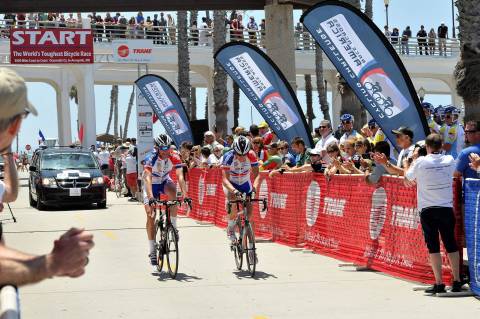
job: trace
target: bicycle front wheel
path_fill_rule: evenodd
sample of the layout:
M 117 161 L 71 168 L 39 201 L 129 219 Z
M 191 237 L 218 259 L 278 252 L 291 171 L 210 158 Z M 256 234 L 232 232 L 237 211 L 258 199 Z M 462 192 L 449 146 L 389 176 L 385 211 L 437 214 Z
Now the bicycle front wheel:
M 176 277 L 178 269 L 179 254 L 178 249 L 178 239 L 175 228 L 171 224 L 167 228 L 165 253 L 167 257 L 167 263 L 170 275 L 173 280 Z
M 165 250 L 165 243 L 162 237 L 162 230 L 161 232 L 159 223 L 162 222 L 157 220 L 155 225 L 156 229 L 155 235 L 155 239 L 157 247 L 157 268 L 158 272 L 161 272 L 163 267 L 164 262 Z
M 243 259 L 243 255 L 242 248 L 240 243 L 241 237 L 241 226 L 239 222 L 237 222 L 234 227 L 235 238 L 236 237 L 237 238 L 237 242 L 233 245 L 232 244 L 232 249 L 234 253 L 234 256 L 237 269 L 240 270 L 242 269 Z
M 245 253 L 246 257 L 246 261 L 248 270 L 252 278 L 255 274 L 257 260 L 256 253 L 255 242 L 255 238 L 251 224 L 249 224 L 245 226 L 245 227 L 243 239 L 243 249 Z

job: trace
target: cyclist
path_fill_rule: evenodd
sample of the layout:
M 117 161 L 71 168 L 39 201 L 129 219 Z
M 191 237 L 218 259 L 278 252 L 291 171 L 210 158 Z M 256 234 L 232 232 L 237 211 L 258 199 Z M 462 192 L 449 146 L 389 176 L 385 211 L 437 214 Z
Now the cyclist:
M 340 118 L 342 126 L 342 130 L 344 133 L 340 138 L 340 144 L 342 144 L 347 140 L 353 137 L 354 138 L 358 138 L 362 136 L 353 128 L 354 122 L 354 118 L 352 115 L 348 114 L 343 114 Z
M 446 155 L 452 155 L 453 158 L 456 159 L 461 151 L 464 147 L 464 143 L 465 135 L 463 127 L 459 120 L 460 110 L 453 106 L 448 106 L 450 107 L 445 108 L 444 115 L 445 113 L 445 122 L 447 126 L 443 136 L 444 140 L 443 150 L 446 152 Z
M 435 111 L 435 109 L 432 104 L 427 102 L 423 102 L 422 105 L 423 110 L 430 130 L 430 133 L 438 133 L 440 129 L 440 126 L 434 121 L 433 114 Z
M 225 154 L 222 164 L 222 182 L 225 195 L 229 200 L 233 200 L 238 197 L 243 193 L 253 198 L 260 180 L 259 175 L 259 166 L 256 155 L 251 149 L 251 142 L 244 136 L 240 136 L 233 142 L 232 149 Z M 233 204 L 231 213 L 228 217 L 227 237 L 232 243 L 236 240 L 234 232 L 234 228 L 237 212 L 237 207 Z M 252 205 L 248 204 L 247 209 L 249 219 L 252 213 Z M 253 174 L 254 180 L 253 187 L 251 181 L 251 173 Z
M 143 175 L 143 189 L 144 205 L 147 216 L 147 221 L 146 226 L 149 245 L 149 255 L 150 261 L 153 266 L 157 265 L 157 256 L 155 246 L 155 234 L 154 215 L 152 215 L 152 208 L 161 194 L 166 194 L 169 200 L 175 200 L 177 197 L 176 186 L 169 175 L 172 170 L 175 169 L 176 174 L 179 185 L 184 197 L 187 198 L 187 190 L 183 172 L 183 164 L 179 156 L 171 151 L 170 147 L 172 140 L 167 134 L 161 134 L 154 139 L 154 150 L 146 156 L 145 161 Z M 178 237 L 177 222 L 177 207 L 173 206 L 170 211 L 171 215 L 171 222 L 175 229 Z

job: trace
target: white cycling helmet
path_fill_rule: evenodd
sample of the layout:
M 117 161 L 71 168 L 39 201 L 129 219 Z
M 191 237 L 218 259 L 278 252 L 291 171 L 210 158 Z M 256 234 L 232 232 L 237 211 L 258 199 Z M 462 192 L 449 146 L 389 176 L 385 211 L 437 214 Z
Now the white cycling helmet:
M 235 152 L 239 155 L 245 155 L 250 151 L 251 147 L 251 143 L 248 138 L 247 138 L 244 136 L 239 136 L 234 142 L 233 144 L 233 148 Z
M 168 135 L 164 134 L 161 134 L 154 139 L 154 144 L 158 147 L 170 147 L 171 143 L 172 145 L 172 140 Z

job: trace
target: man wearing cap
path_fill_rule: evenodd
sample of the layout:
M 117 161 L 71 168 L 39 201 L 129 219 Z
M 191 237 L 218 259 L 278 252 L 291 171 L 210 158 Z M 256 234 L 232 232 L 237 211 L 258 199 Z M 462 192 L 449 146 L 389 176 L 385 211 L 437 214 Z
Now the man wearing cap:
M 212 153 L 215 147 L 215 146 L 220 145 L 216 140 L 215 135 L 212 131 L 208 131 L 204 133 L 204 144 L 203 146 L 210 148 L 210 150 Z
M 0 239 L 0 286 L 10 284 L 19 286 L 38 282 L 44 279 L 56 276 L 78 277 L 84 274 L 86 265 L 88 261 L 88 254 L 93 245 L 93 236 L 80 229 L 72 228 L 54 242 L 53 250 L 48 254 L 37 256 L 24 253 L 5 246 L 4 241 Z M 18 179 L 11 149 L 11 144 L 19 130 L 23 119 L 30 113 L 37 116 L 37 112 L 27 99 L 27 88 L 23 78 L 13 71 L 6 68 L 0 68 L 0 155 L 4 160 L 4 181 L 0 181 L 0 212 L 4 203 L 12 202 L 16 200 L 18 193 Z
M 320 139 L 316 144 L 314 149 L 319 150 L 323 160 L 327 162 L 329 162 L 328 154 L 327 154 L 326 150 L 327 146 L 333 143 L 334 143 L 338 144 L 338 140 L 333 136 L 331 124 L 329 120 L 322 120 L 318 129 L 321 135 Z
M 450 106 L 445 109 L 445 120 L 447 127 L 444 137 L 443 149 L 447 155 L 452 155 L 454 159 L 456 159 L 464 146 L 465 133 L 463 128 L 460 124 L 458 120 L 460 112 L 455 106 Z
M 448 28 L 443 21 L 440 26 L 438 28 L 437 33 L 439 41 L 439 51 L 440 56 L 442 56 L 442 52 L 445 57 L 446 55 L 446 40 L 448 37 Z
M 263 140 L 263 144 L 265 145 L 269 145 L 273 140 L 274 137 L 272 132 L 269 129 L 268 124 L 264 121 L 258 125 L 259 133 Z
M 466 139 L 470 146 L 464 149 L 460 152 L 456 162 L 456 169 L 454 173 L 454 177 L 473 178 L 479 178 L 475 165 L 470 165 L 470 162 L 474 163 L 476 156 L 471 154 L 480 154 L 480 121 L 470 121 L 466 123 L 465 132 Z
M 433 116 L 434 108 L 432 104 L 427 102 L 423 102 L 422 105 L 423 110 L 430 130 L 430 133 L 439 133 L 440 128 L 438 124 L 434 121 Z
M 374 119 L 370 119 L 368 123 L 368 128 L 370 132 L 370 136 L 367 138 L 371 145 L 374 146 L 375 142 L 375 138 L 378 131 L 379 131 L 379 127 L 377 123 Z
M 342 129 L 344 133 L 341 137 L 340 140 L 340 144 L 342 144 L 347 140 L 351 138 L 357 138 L 362 136 L 354 129 L 353 130 L 354 118 L 352 115 L 348 114 L 343 114 L 340 118 L 342 126 Z
M 387 172 L 390 174 L 402 176 L 404 175 L 405 160 L 412 157 L 414 149 L 413 138 L 413 131 L 406 127 L 401 127 L 396 130 L 392 130 L 392 132 L 396 137 L 396 142 L 398 146 L 402 148 L 399 154 L 397 161 L 397 165 L 393 164 L 392 161 L 389 161 L 386 156 L 374 156 L 374 159 L 377 164 L 383 165 Z

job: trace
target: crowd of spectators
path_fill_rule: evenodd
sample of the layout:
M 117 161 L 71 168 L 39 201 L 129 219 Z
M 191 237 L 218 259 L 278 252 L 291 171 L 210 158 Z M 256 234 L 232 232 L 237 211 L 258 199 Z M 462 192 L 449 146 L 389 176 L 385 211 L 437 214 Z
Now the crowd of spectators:
M 431 28 L 428 32 L 422 24 L 416 35 L 417 47 L 420 55 L 423 55 L 423 51 L 427 55 L 435 55 L 437 51 L 439 56 L 447 56 L 446 42 L 448 38 L 448 28 L 443 21 L 435 32 L 435 28 Z M 412 48 L 412 43 L 411 39 L 413 35 L 411 28 L 408 26 L 403 30 L 401 34 L 399 28 L 395 27 L 390 31 L 388 26 L 384 26 L 384 34 L 390 41 L 393 46 L 398 47 L 401 54 L 409 55 Z

